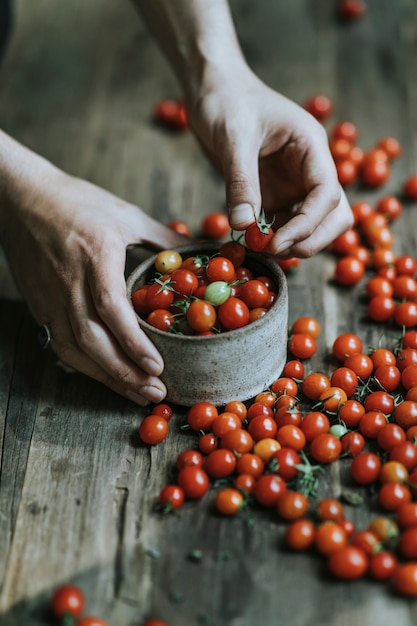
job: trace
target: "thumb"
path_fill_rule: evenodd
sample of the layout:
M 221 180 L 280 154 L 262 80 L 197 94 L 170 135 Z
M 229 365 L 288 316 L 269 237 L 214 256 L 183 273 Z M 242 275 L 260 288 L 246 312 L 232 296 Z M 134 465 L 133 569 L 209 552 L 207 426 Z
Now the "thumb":
M 226 200 L 231 228 L 237 230 L 243 230 L 256 220 L 260 213 L 261 207 L 261 195 L 259 178 L 258 159 L 258 151 L 251 145 L 244 146 L 235 143 L 232 147 L 233 152 L 227 155 L 223 163 L 223 167 L 226 189 Z

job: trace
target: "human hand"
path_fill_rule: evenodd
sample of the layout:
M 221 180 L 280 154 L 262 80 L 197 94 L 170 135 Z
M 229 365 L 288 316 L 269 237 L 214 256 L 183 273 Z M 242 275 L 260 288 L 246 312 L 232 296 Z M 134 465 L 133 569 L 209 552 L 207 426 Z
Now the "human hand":
M 7 217 L 5 247 L 9 262 L 17 283 L 37 322 L 48 326 L 52 338 L 51 347 L 63 363 L 103 383 L 118 393 L 141 405 L 162 400 L 167 391 L 159 376 L 163 369 L 163 361 L 155 347 L 139 327 L 135 314 L 127 299 L 124 275 L 127 245 L 148 242 L 163 248 L 171 248 L 188 240 L 155 221 L 138 208 L 87 182 L 69 176 L 36 157 L 32 181 L 24 181 Z
M 205 153 L 224 176 L 226 188 L 226 199 L 231 227 L 236 230 L 244 230 L 259 216 L 262 207 L 276 232 L 268 249 L 271 254 L 283 257 L 309 257 L 330 244 L 332 240 L 351 226 L 353 218 L 349 204 L 338 180 L 334 162 L 329 150 L 327 136 L 323 126 L 302 108 L 262 83 L 242 61 L 230 67 L 207 70 L 197 97 L 188 100 L 187 107 L 190 124 Z

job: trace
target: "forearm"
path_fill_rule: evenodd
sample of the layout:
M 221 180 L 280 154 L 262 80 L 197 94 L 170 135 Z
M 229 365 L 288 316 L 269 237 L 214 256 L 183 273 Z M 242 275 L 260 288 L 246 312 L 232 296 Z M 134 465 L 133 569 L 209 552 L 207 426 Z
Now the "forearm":
M 233 71 L 233 67 L 242 65 L 243 60 L 228 3 L 224 0 L 133 0 L 169 61 L 179 80 L 186 96 L 191 99 L 198 97 L 198 92 L 201 85 L 211 74 L 228 70 Z

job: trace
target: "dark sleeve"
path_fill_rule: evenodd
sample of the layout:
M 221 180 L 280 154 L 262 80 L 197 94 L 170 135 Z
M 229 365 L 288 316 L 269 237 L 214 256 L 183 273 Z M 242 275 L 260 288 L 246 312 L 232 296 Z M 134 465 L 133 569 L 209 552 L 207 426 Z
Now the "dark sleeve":
M 0 0 L 0 60 L 4 52 L 8 37 L 10 33 L 11 24 L 12 18 L 12 0 Z

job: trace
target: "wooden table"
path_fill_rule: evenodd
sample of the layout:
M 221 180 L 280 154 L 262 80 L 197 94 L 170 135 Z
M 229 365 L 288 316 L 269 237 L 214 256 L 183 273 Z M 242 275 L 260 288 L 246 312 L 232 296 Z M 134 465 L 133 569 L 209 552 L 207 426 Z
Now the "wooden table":
M 98 614 L 115 626 L 135 626 L 151 613 L 165 619 L 170 626 L 252 626 L 256 624 L 342 626 L 365 624 L 408 626 L 417 623 L 417 603 L 394 596 L 385 586 L 372 582 L 336 583 L 325 575 L 322 560 L 314 555 L 292 555 L 281 546 L 285 526 L 261 510 L 230 521 L 213 514 L 211 493 L 202 503 L 185 505 L 178 515 L 159 516 L 152 510 L 160 489 L 168 481 L 177 452 L 195 441 L 174 426 L 184 422 L 186 410 L 178 406 L 167 442 L 151 449 L 140 445 L 135 431 L 146 412 L 81 375 L 64 373 L 50 351 L 44 352 L 36 344 L 36 326 L 14 288 L 4 258 L 0 267 L 0 450 L 0 623 L 4 626 L 49 624 L 47 602 L 56 585 L 70 581 L 83 586 L 89 612 Z M 145 208 L 162 222 L 183 217 L 197 233 L 203 215 L 224 206 L 222 181 L 215 175 L 189 133 L 168 133 L 152 124 L 151 111 L 156 100 L 180 94 L 166 61 L 129 4 L 107 0 L 74 0 L 64 3 L 51 0 L 18 0 L 14 35 L 0 73 L 0 112 L 2 128 L 67 171 L 84 177 Z M 367 150 L 383 135 L 393 135 L 401 141 L 404 150 L 383 190 L 348 189 L 349 199 L 374 201 L 383 194 L 398 194 L 406 177 L 417 169 L 417 4 L 412 0 L 369 0 L 366 18 L 346 25 L 335 19 L 336 0 L 293 0 L 289 2 L 235 1 L 232 5 L 243 48 L 251 65 L 267 83 L 301 104 L 313 93 L 325 93 L 333 99 L 336 112 L 329 124 L 344 118 L 356 122 L 361 132 L 359 144 Z M 303 263 L 298 273 L 289 278 L 290 322 L 306 312 L 317 317 L 322 325 L 318 353 L 306 367 L 330 373 L 335 365 L 327 357 L 334 339 L 339 332 L 358 331 L 366 346 L 393 342 L 391 330 L 368 323 L 362 284 L 352 291 L 335 287 L 331 279 L 335 260 L 325 252 Z M 396 252 L 416 254 L 417 206 L 409 204 L 393 227 Z M 335 464 L 323 479 L 320 492 L 340 496 L 343 465 Z M 368 521 L 365 511 L 346 506 L 347 513 L 360 527 Z

